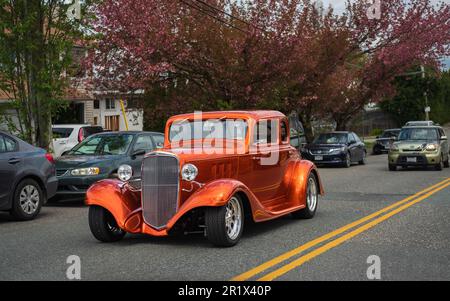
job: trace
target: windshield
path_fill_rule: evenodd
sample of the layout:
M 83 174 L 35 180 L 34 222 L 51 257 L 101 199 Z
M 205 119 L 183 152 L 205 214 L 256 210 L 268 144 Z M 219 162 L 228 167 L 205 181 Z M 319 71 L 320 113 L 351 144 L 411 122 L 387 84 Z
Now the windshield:
M 395 137 L 397 138 L 400 132 L 401 131 L 385 131 L 382 136 L 382 138 L 390 138 Z
M 399 136 L 399 140 L 436 140 L 438 139 L 437 132 L 435 129 L 431 128 L 407 128 L 402 130 Z
M 330 133 L 326 134 L 322 134 L 317 137 L 314 141 L 313 143 L 316 144 L 346 144 L 347 142 L 348 135 L 344 133 Z
M 176 122 L 171 125 L 169 135 L 170 141 L 188 141 L 194 139 L 220 139 L 241 140 L 245 140 L 248 126 L 247 122 L 243 120 L 208 120 L 204 121 L 186 121 Z
M 81 143 L 74 147 L 67 155 L 122 155 L 126 153 L 133 139 L 133 135 L 129 135 L 108 135 L 92 136 L 88 138 Z

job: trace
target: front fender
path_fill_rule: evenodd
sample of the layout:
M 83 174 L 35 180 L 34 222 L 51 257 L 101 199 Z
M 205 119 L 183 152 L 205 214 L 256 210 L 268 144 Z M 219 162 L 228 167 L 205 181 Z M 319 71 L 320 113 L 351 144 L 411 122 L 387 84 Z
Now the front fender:
M 141 209 L 140 192 L 129 189 L 127 184 L 117 179 L 106 179 L 98 182 L 91 186 L 87 192 L 86 197 L 85 204 L 89 206 L 100 206 L 108 210 L 114 217 L 119 227 L 123 229 L 127 228 L 125 225 L 127 218 L 135 211 Z
M 181 216 L 194 209 L 202 207 L 220 207 L 226 205 L 230 198 L 237 193 L 243 193 L 250 202 L 251 208 L 258 207 L 255 196 L 251 193 L 247 186 L 241 182 L 233 179 L 219 179 L 211 182 L 200 188 L 189 197 L 182 205 L 172 220 L 168 223 L 168 227 L 172 227 Z

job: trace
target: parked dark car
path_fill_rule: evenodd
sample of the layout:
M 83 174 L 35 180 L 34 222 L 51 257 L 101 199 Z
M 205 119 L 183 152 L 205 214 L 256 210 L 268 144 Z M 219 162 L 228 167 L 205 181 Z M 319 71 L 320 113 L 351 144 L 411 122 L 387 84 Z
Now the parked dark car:
M 354 163 L 365 164 L 367 152 L 364 144 L 356 134 L 352 132 L 331 132 L 321 134 L 310 144 L 307 145 L 302 152 L 302 156 L 306 159 L 311 161 L 319 165 L 340 165 L 346 167 L 350 167 Z
M 10 211 L 14 218 L 18 220 L 30 220 L 36 217 L 39 213 L 43 204 L 50 198 L 55 195 L 57 187 L 57 180 L 53 156 L 42 149 L 33 146 L 16 137 L 0 131 L 0 211 Z
M 373 147 L 373 154 L 377 155 L 388 152 L 391 144 L 396 140 L 397 140 L 400 133 L 401 129 L 388 129 L 384 131 L 382 135 L 377 137 L 375 144 Z
M 163 133 L 147 132 L 133 132 L 104 132 L 90 136 L 56 161 L 56 168 L 59 181 L 57 196 L 53 201 L 63 198 L 84 198 L 87 189 L 94 183 L 103 179 L 117 177 L 117 172 L 119 167 L 124 164 L 131 166 L 136 177 L 140 177 L 142 159 L 146 153 L 155 149 L 163 147 L 164 137 Z
M 299 119 L 297 113 L 293 113 L 289 116 L 290 136 L 290 141 L 291 145 L 300 151 L 307 145 L 307 141 L 304 128 L 303 125 Z

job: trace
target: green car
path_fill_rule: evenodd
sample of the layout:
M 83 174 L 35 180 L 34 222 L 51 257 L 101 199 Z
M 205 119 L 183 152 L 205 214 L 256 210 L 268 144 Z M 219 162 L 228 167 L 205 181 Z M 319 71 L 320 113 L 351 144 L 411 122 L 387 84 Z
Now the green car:
M 389 170 L 393 171 L 397 170 L 397 166 L 401 166 L 405 168 L 412 166 L 434 166 L 437 170 L 441 170 L 445 167 L 449 167 L 449 143 L 444 131 L 440 126 L 405 126 L 400 132 L 398 140 L 391 146 L 388 157 L 389 165 Z

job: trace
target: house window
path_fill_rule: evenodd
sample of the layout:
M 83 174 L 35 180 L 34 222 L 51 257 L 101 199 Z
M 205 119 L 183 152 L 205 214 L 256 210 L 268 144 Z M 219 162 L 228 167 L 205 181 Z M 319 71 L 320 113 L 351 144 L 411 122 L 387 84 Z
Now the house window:
M 94 99 L 93 107 L 94 105 L 94 109 L 100 109 L 100 101 L 96 99 L 95 101 Z
M 119 115 L 116 115 L 112 116 L 106 116 L 105 119 L 105 128 L 106 130 L 115 131 L 119 131 Z
M 115 100 L 113 99 L 106 99 L 105 102 L 105 106 L 107 110 L 110 110 L 115 109 Z
M 98 118 L 99 117 L 95 116 L 94 115 L 93 120 L 94 125 L 98 125 Z

